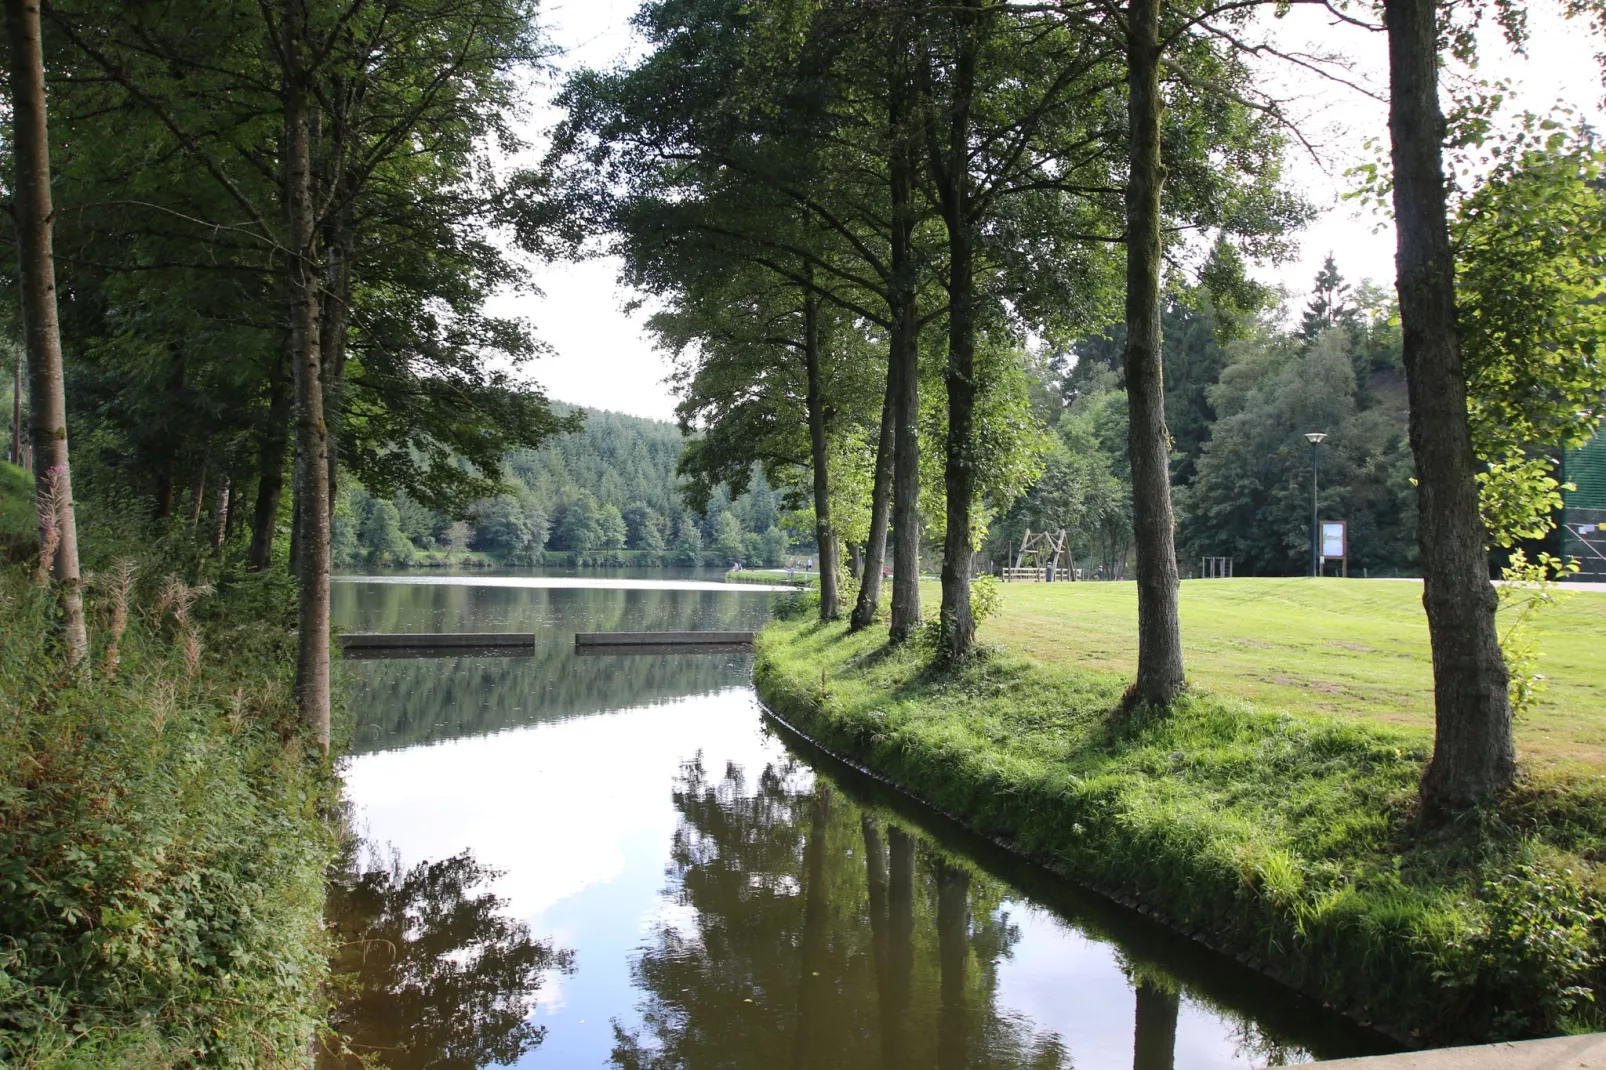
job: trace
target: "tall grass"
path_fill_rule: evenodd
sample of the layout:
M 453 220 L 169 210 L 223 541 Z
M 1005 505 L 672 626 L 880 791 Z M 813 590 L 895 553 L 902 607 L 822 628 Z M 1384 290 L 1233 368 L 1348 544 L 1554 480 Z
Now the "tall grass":
M 1176 928 L 1261 967 L 1346 1012 L 1425 1042 L 1473 1041 L 1600 1028 L 1606 937 L 1598 854 L 1606 826 L 1606 789 L 1583 782 L 1528 785 L 1502 805 L 1444 830 L 1424 830 L 1415 823 L 1415 788 L 1427 754 L 1419 736 L 1339 718 L 1300 719 L 1201 694 L 1188 695 L 1169 715 L 1117 716 L 1125 679 L 1035 663 L 992 651 L 958 666 L 938 667 L 918 643 L 891 651 L 881 637 L 793 619 L 776 622 L 758 638 L 755 676 L 762 699 L 794 725 L 980 831 L 1069 877 L 1147 907 Z
M 336 849 L 330 822 L 338 787 L 311 747 L 303 746 L 292 698 L 294 647 L 277 581 L 237 578 L 221 596 L 165 573 L 153 561 L 138 571 L 127 561 L 108 568 L 90 586 L 90 631 L 97 650 L 81 671 L 69 670 L 52 634 L 53 601 L 22 565 L 0 571 L 0 1065 L 46 1068 L 89 1066 L 299 1066 L 324 1009 L 328 947 L 321 926 L 324 872 Z

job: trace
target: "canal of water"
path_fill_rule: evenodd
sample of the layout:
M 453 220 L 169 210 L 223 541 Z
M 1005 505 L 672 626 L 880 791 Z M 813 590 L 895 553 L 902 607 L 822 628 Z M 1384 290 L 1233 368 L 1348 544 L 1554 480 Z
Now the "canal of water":
M 1124 909 L 1053 879 L 831 760 L 765 718 L 750 684 L 751 655 L 575 655 L 572 637 L 578 630 L 753 630 L 766 620 L 773 594 L 687 574 L 644 582 L 636 571 L 628 579 L 542 575 L 348 579 L 334 586 L 335 622 L 350 631 L 537 631 L 534 656 L 379 659 L 345 662 L 356 740 L 343 770 L 354 836 L 331 889 L 330 909 L 344 981 L 335 1023 L 353 1054 L 324 1056 L 322 1066 L 356 1066 L 355 1054 L 377 1054 L 391 1070 L 431 1067 L 806 1068 L 1214 1068 L 1263 1066 L 1390 1050 L 1385 1041 Z

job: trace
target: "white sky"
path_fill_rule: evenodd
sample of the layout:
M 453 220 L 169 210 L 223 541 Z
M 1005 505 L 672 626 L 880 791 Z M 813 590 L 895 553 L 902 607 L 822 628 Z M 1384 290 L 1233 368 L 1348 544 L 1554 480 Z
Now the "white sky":
M 526 317 L 555 352 L 537 363 L 532 375 L 554 399 L 660 419 L 673 419 L 674 400 L 664 381 L 669 366 L 642 331 L 643 314 L 622 311 L 632 296 L 616 283 L 617 264 L 606 259 L 537 267 L 535 276 L 542 295 L 506 294 L 492 304 L 495 312 Z M 1384 105 L 1350 89 L 1284 68 L 1267 72 L 1279 96 L 1294 97 L 1305 120 L 1301 127 L 1325 158 L 1319 162 L 1300 150 L 1291 161 L 1293 181 L 1325 214 L 1300 237 L 1300 253 L 1291 263 L 1258 266 L 1256 276 L 1303 293 L 1329 250 L 1352 284 L 1365 279 L 1393 286 L 1393 231 L 1386 219 L 1361 215 L 1339 195 L 1350 186 L 1342 171 L 1363 158 L 1366 140 L 1387 137 Z M 1481 76 L 1511 80 L 1514 91 L 1506 110 L 1546 112 L 1558 101 L 1571 105 L 1586 119 L 1606 129 L 1595 43 L 1586 24 L 1566 22 L 1547 8 L 1530 13 L 1531 42 L 1527 61 L 1510 56 L 1494 33 L 1486 34 Z M 550 40 L 563 52 L 557 61 L 560 73 L 583 65 L 606 67 L 637 48 L 628 23 L 637 0 L 551 0 L 544 9 Z M 1333 24 L 1331 17 L 1298 6 L 1276 30 L 1278 45 L 1286 50 L 1338 51 L 1353 59 L 1352 78 L 1385 96 L 1386 72 L 1383 34 Z M 562 79 L 536 89 L 527 135 L 533 142 L 556 115 L 544 102 Z

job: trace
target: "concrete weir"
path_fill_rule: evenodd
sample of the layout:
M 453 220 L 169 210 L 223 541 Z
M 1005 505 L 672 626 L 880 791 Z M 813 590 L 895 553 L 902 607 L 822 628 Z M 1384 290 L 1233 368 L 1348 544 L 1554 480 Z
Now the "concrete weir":
M 338 637 L 343 649 L 350 650 L 413 648 L 534 648 L 536 635 L 532 632 L 512 633 L 464 633 L 343 633 Z
M 1606 1034 L 1592 1034 L 1521 1042 L 1430 1050 L 1392 1055 L 1340 1060 L 1310 1064 L 1332 1070 L 1606 1070 Z
M 656 632 L 611 632 L 579 633 L 575 635 L 575 649 L 650 647 L 669 649 L 684 647 L 708 647 L 712 646 L 729 648 L 750 647 L 755 633 L 747 632 L 692 631 L 681 632 L 660 631 Z

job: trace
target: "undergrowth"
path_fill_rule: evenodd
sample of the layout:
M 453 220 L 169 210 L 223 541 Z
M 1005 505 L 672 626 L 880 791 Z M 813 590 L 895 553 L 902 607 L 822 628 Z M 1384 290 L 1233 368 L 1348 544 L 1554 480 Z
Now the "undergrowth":
M 1167 714 L 1118 715 L 1123 678 L 1047 666 L 991 650 L 952 667 L 936 665 L 922 643 L 888 649 L 882 637 L 796 617 L 775 623 L 758 637 L 755 676 L 761 697 L 788 721 L 928 802 L 1069 877 L 1150 907 L 1173 926 L 1260 965 L 1285 981 L 1354 1015 L 1437 1044 L 1600 1029 L 1599 997 L 1606 988 L 1606 936 L 1598 846 L 1606 829 L 1606 790 L 1565 782 L 1526 785 L 1497 809 L 1471 814 L 1447 829 L 1426 830 L 1416 821 L 1416 785 L 1428 755 L 1420 737 L 1339 718 L 1301 719 L 1202 694 L 1187 695 Z
M 295 654 L 285 582 L 277 577 L 209 576 L 147 559 L 142 569 L 107 562 L 87 584 L 92 655 L 85 671 L 69 670 L 54 638 L 52 599 L 21 566 L 0 570 L 0 1065 L 35 1067 L 303 1066 L 309 1040 L 324 1014 L 328 945 L 321 926 L 324 872 L 333 855 L 337 783 L 298 727 L 292 688 Z

